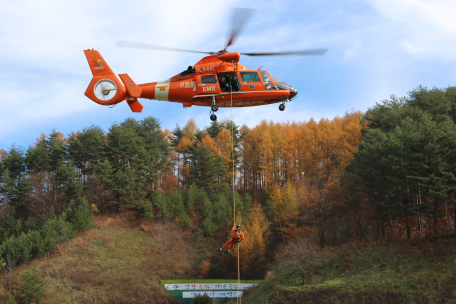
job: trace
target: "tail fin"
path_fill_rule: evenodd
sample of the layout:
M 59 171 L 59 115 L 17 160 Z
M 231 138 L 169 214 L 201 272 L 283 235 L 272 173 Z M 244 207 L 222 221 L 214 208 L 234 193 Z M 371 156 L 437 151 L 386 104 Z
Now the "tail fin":
M 111 105 L 119 103 L 127 98 L 127 93 L 125 88 L 111 69 L 107 63 L 98 51 L 91 49 L 93 50 L 84 50 L 84 52 L 91 70 L 93 77 L 85 93 L 86 96 L 95 102 L 102 105 Z

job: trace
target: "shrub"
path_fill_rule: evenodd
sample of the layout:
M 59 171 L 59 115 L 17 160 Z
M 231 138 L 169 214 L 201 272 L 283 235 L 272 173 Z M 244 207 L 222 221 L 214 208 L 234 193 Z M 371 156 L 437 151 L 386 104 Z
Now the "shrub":
M 323 251 L 316 245 L 311 243 L 304 239 L 302 239 L 295 241 L 291 241 L 280 249 L 276 255 L 276 260 L 281 268 L 299 276 L 304 284 L 306 283 L 306 279 L 309 277 L 311 269 L 322 264 L 326 257 Z
M 206 294 L 202 295 L 196 295 L 193 301 L 191 302 L 194 304 L 210 304 L 211 302 L 211 301 L 208 295 Z
M 16 302 L 13 296 L 11 295 L 10 295 L 6 302 L 6 304 L 16 304 Z

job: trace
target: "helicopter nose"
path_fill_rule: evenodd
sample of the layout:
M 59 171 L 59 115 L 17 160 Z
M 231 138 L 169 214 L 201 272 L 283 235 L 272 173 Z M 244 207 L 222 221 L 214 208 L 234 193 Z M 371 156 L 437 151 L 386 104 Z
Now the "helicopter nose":
M 298 92 L 294 87 L 290 86 L 290 98 L 294 98 L 298 93 Z

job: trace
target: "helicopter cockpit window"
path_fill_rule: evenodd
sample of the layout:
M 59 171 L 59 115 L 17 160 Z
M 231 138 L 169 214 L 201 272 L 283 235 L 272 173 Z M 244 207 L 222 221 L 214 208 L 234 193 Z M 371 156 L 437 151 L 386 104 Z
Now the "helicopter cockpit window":
M 204 75 L 202 76 L 201 77 L 201 83 L 216 83 L 217 81 L 217 79 L 215 75 Z
M 260 72 L 263 79 L 264 83 L 266 87 L 266 89 L 276 89 L 273 83 L 272 81 L 271 83 L 271 79 L 270 79 L 268 74 L 264 72 Z
M 241 72 L 241 77 L 243 82 L 261 82 L 260 78 L 257 72 Z
M 290 88 L 289 86 L 281 82 L 276 82 L 275 84 L 279 90 L 289 90 Z
M 188 69 L 180 73 L 181 76 L 186 76 L 192 74 L 196 72 L 194 66 L 189 66 Z
M 274 82 L 280 82 L 282 81 L 278 79 L 271 74 L 269 72 L 269 74 Z

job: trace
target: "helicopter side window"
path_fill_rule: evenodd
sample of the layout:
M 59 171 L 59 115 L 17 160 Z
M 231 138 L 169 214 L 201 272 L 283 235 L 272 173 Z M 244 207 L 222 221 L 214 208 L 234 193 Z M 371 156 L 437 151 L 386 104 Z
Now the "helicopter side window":
M 241 77 L 243 82 L 261 82 L 260 78 L 257 72 L 241 72 Z
M 216 83 L 217 81 L 216 76 L 214 75 L 204 75 L 202 76 L 201 77 L 201 83 Z
M 268 74 L 264 72 L 261 72 L 262 77 L 265 85 L 266 87 L 266 89 L 276 89 L 273 83 L 272 81 L 271 83 L 271 79 L 270 79 Z

